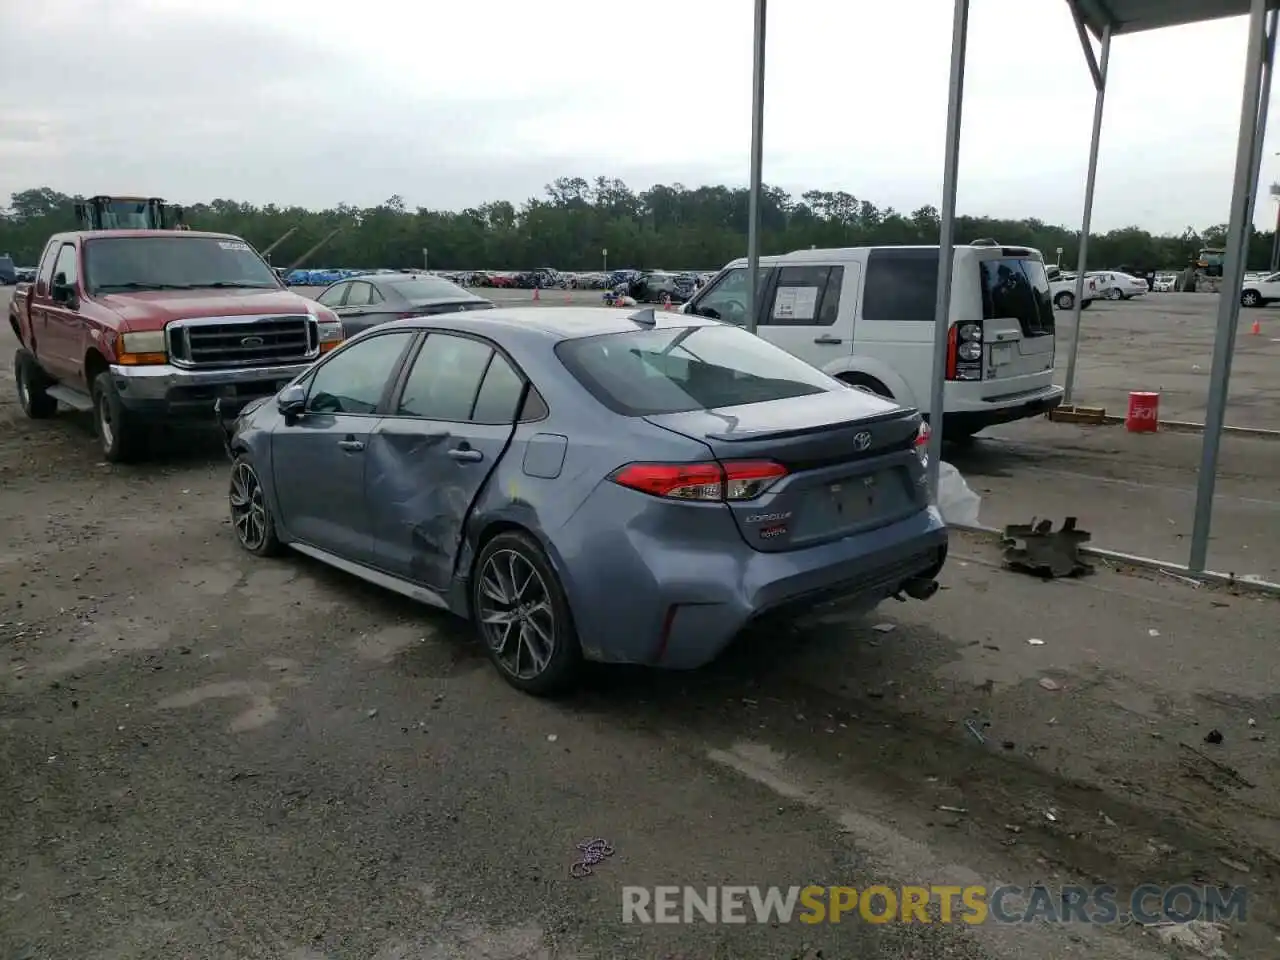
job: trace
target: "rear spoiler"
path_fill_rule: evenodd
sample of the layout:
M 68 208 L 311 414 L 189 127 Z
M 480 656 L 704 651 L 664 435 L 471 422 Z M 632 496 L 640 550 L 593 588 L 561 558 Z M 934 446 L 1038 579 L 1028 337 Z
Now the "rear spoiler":
M 915 408 L 902 407 L 898 409 L 872 416 L 861 416 L 845 421 L 780 430 L 762 430 L 753 432 L 707 433 L 706 438 L 720 442 L 744 442 L 792 438 L 843 427 L 849 427 L 905 419 L 918 414 Z

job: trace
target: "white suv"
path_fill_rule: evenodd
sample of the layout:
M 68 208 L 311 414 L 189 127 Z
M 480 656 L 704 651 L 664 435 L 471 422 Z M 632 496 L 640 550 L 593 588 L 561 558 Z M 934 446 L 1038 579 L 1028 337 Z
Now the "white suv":
M 1241 295 L 1241 304 L 1246 307 L 1261 307 L 1280 299 L 1280 273 L 1268 275 L 1246 282 Z
M 853 386 L 862 387 L 929 414 L 939 247 L 871 247 L 797 251 L 786 255 L 761 258 L 758 335 Z M 1063 390 L 1053 384 L 1055 345 L 1054 308 L 1041 254 L 1029 248 L 974 245 L 956 247 L 944 394 L 943 435 L 955 440 L 966 439 L 986 427 L 1040 415 L 1062 404 Z M 742 258 L 731 263 L 680 309 L 738 325 L 746 325 L 747 263 Z

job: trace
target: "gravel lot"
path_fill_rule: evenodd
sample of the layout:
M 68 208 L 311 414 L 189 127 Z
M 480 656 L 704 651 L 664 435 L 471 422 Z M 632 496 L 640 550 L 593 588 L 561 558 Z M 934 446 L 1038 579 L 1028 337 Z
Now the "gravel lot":
M 181 442 L 164 461 L 131 468 L 101 464 L 84 418 L 68 414 L 41 424 L 21 419 L 7 368 L 0 381 L 0 511 L 6 530 L 0 577 L 0 957 L 454 960 L 545 958 L 824 958 L 1137 958 L 1161 955 L 1155 938 L 1136 929 L 911 925 L 634 927 L 619 922 L 623 884 L 988 882 L 1218 882 L 1250 885 L 1251 919 L 1230 933 L 1233 956 L 1275 957 L 1280 849 L 1273 602 L 1108 568 L 1081 582 L 1044 583 L 1002 571 L 991 547 L 958 536 L 940 595 L 928 605 L 886 605 L 869 622 L 819 616 L 779 634 L 752 635 L 714 667 L 688 676 L 599 670 L 582 694 L 564 703 L 537 702 L 507 689 L 456 622 L 296 556 L 261 562 L 238 551 L 225 516 L 226 463 L 212 437 Z M 567 876 L 578 841 L 606 837 L 618 852 L 583 881 Z M 1100 305 L 1088 320 L 1141 314 L 1147 307 Z M 989 722 L 985 745 L 966 734 L 963 719 Z M 1220 767 L 1196 759 L 1180 743 L 1211 752 Z M 1216 749 L 1200 742 L 1211 727 L 1226 737 Z

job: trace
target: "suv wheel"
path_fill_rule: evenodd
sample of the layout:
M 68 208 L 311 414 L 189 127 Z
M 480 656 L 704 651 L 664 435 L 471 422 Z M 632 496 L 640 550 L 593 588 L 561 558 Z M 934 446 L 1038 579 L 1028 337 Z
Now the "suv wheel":
M 57 413 L 57 401 L 45 392 L 49 382 L 31 355 L 25 350 L 20 350 L 15 354 L 14 371 L 19 402 L 25 414 L 32 419 L 48 419 Z
M 1246 307 L 1257 307 L 1261 305 L 1261 296 L 1256 290 L 1245 290 L 1241 297 L 1241 304 Z
M 94 379 L 92 389 L 95 431 L 100 441 L 104 457 L 109 463 L 134 463 L 146 454 L 149 438 L 145 425 L 137 421 L 122 404 L 109 372 L 102 372 Z

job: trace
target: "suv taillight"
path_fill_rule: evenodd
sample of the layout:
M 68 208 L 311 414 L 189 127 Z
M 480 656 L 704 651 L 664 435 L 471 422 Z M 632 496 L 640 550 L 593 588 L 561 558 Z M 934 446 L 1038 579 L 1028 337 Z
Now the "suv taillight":
M 723 463 L 682 463 L 678 464 L 634 463 L 620 468 L 609 478 L 615 483 L 651 495 L 670 499 L 702 502 L 747 501 L 761 495 L 787 474 L 786 468 L 779 464 L 767 461 L 731 461 Z
M 981 380 L 983 376 L 983 327 L 981 323 L 973 321 L 952 325 L 948 334 L 946 379 L 950 381 L 974 381 Z

